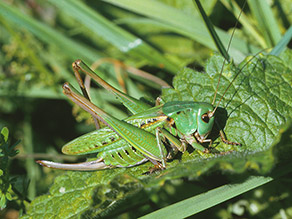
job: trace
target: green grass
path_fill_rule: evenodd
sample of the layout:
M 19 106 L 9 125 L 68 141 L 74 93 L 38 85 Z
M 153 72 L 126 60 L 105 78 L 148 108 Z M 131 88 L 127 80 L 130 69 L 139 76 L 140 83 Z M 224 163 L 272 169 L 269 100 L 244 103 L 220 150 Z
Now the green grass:
M 242 6 L 242 1 L 224 0 L 220 3 L 214 0 L 200 1 L 209 19 L 204 21 L 197 7 L 192 1 L 153 1 L 116 0 L 94 1 L 35 1 L 35 5 L 20 1 L 0 1 L 0 128 L 7 126 L 12 144 L 20 138 L 19 154 L 10 161 L 10 168 L 5 177 L 11 177 L 12 193 L 13 198 L 1 212 L 0 217 L 15 208 L 23 217 L 36 216 L 45 209 L 50 218 L 60 203 L 64 203 L 63 218 L 71 216 L 122 216 L 128 218 L 161 216 L 186 217 L 194 214 L 198 218 L 206 216 L 218 218 L 243 217 L 291 217 L 291 192 L 288 188 L 291 183 L 290 162 L 291 128 L 285 125 L 291 116 L 289 94 L 291 87 L 291 54 L 287 48 L 291 39 L 292 6 L 288 0 L 279 0 L 270 5 L 268 1 L 248 1 L 239 21 L 228 53 L 231 59 L 237 64 L 261 50 L 280 58 L 256 58 L 239 76 L 220 106 L 227 106 L 228 118 L 224 129 L 228 138 L 237 140 L 245 144 L 234 155 L 201 157 L 194 152 L 184 154 L 180 164 L 177 160 L 169 163 L 166 171 L 148 176 L 141 175 L 150 167 L 151 163 L 128 169 L 118 169 L 86 173 L 59 171 L 43 168 L 34 163 L 37 158 L 64 162 L 77 162 L 83 159 L 61 155 L 61 147 L 67 142 L 94 129 L 90 116 L 75 106 L 62 95 L 61 85 L 66 81 L 77 87 L 70 64 L 77 59 L 82 59 L 89 65 L 102 58 L 115 58 L 130 66 L 142 69 L 173 85 L 174 89 L 163 89 L 152 82 L 123 71 L 121 73 L 127 92 L 136 98 L 145 97 L 153 102 L 158 95 L 167 100 L 180 100 L 211 101 L 223 60 L 212 54 L 222 52 L 226 48 Z M 94 84 L 90 92 L 94 103 L 121 120 L 128 115 L 115 98 Z M 111 64 L 104 63 L 97 71 L 107 82 L 120 89 L 124 89 L 119 83 L 115 69 Z M 235 75 L 234 65 L 227 65 L 219 95 L 232 79 L 226 74 Z M 212 22 L 218 36 L 210 34 L 205 22 L 210 27 Z M 250 118 L 261 124 L 256 128 L 251 125 Z M 264 115 L 267 109 L 274 113 L 269 117 Z M 218 143 L 218 149 L 226 150 L 222 144 Z M 257 104 L 248 101 L 259 98 Z M 263 83 L 262 71 L 266 77 Z M 59 191 L 66 187 L 64 194 Z M 187 70 L 185 65 L 195 70 Z M 28 200 L 34 201 L 28 205 Z M 28 179 L 30 183 L 26 189 Z

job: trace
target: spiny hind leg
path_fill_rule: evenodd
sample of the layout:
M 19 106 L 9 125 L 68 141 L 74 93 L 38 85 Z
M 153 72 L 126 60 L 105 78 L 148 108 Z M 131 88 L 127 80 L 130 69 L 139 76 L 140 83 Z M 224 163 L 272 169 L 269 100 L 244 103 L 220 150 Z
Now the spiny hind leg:
M 76 61 L 72 63 L 72 67 L 74 72 L 75 77 L 81 89 L 83 96 L 90 101 L 91 101 L 90 98 L 89 93 L 88 93 L 84 82 L 79 72 L 80 69 L 79 64 L 81 62 L 80 60 L 76 60 Z M 96 129 L 98 129 L 100 128 L 100 124 L 98 119 L 92 116 L 93 119 L 95 124 Z
M 70 164 L 58 163 L 49 161 L 41 160 L 36 161 L 36 162 L 45 167 L 56 169 L 68 170 L 85 171 L 92 171 L 104 169 L 113 168 L 115 166 L 107 165 L 103 162 L 103 158 L 100 158 L 96 160 L 79 163 Z
M 94 71 L 83 62 L 80 60 L 76 60 L 73 64 L 73 68 L 78 78 L 80 78 L 80 74 L 81 72 L 87 75 L 91 78 L 97 83 L 111 93 L 130 111 L 134 114 L 145 111 L 147 109 L 151 108 L 151 106 L 140 100 L 134 98 L 130 96 L 115 88 L 109 84 L 95 73 Z M 84 88 L 86 86 L 80 85 Z M 81 79 L 77 80 L 80 81 L 80 80 Z

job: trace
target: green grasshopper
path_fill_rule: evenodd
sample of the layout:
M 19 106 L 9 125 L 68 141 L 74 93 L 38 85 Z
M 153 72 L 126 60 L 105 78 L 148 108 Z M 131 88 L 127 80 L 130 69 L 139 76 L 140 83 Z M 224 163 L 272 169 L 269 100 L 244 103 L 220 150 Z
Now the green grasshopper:
M 80 60 L 76 60 L 72 65 L 76 77 L 83 94 L 83 96 L 78 93 L 68 82 L 63 85 L 63 93 L 79 106 L 91 114 L 96 119 L 104 123 L 106 127 L 91 132 L 75 139 L 63 146 L 62 151 L 64 154 L 75 155 L 97 153 L 97 160 L 73 164 L 65 164 L 48 161 L 36 161 L 41 165 L 52 168 L 70 170 L 77 170 L 81 171 L 96 170 L 118 167 L 130 167 L 138 165 L 145 162 L 150 161 L 157 167 L 162 169 L 166 167 L 166 161 L 173 158 L 178 151 L 185 152 L 188 145 L 190 145 L 201 153 L 205 153 L 209 150 L 200 144 L 207 143 L 211 146 L 213 141 L 207 137 L 213 128 L 215 119 L 214 115 L 224 94 L 216 106 L 214 106 L 217 90 L 215 93 L 213 103 L 209 103 L 189 101 L 176 101 L 164 103 L 159 97 L 156 101 L 156 106 L 152 107 L 147 104 L 128 95 L 116 89 L 103 80 L 96 74 L 84 63 Z M 80 75 L 80 71 L 89 76 L 106 89 L 115 95 L 122 103 L 133 115 L 124 120 L 120 120 L 110 115 L 92 103 L 90 99 Z M 240 145 L 239 143 L 231 142 L 226 139 L 222 130 L 220 130 L 220 137 L 225 144 Z
M 222 99 L 242 69 L 236 75 L 224 92 L 216 107 L 214 105 L 225 61 L 223 63 L 212 104 L 203 102 L 185 101 L 174 101 L 165 103 L 159 98 L 157 98 L 155 108 L 116 89 L 102 79 L 84 63 L 80 60 L 76 60 L 72 65 L 75 76 L 82 91 L 83 96 L 78 93 L 68 82 L 63 85 L 63 93 L 70 99 L 86 111 L 92 115 L 97 127 L 100 120 L 107 126 L 91 132 L 75 139 L 63 146 L 62 150 L 63 154 L 78 155 L 97 153 L 97 160 L 73 164 L 65 164 L 42 160 L 36 162 L 47 167 L 59 169 L 84 171 L 105 169 L 119 167 L 132 167 L 150 161 L 157 167 L 161 169 L 166 168 L 166 161 L 173 158 L 179 151 L 184 153 L 189 144 L 200 153 L 206 153 L 210 150 L 200 144 L 209 143 L 209 148 L 212 144 L 212 140 L 208 137 L 212 130 L 215 122 L 215 113 Z M 92 103 L 90 99 L 80 74 L 82 72 L 89 76 L 99 84 L 113 94 L 133 115 L 123 120 L 120 120 L 110 115 Z M 232 142 L 227 140 L 222 130 L 218 131 L 221 139 L 225 144 L 240 145 L 240 143 Z M 227 50 L 228 52 L 234 32 L 233 32 Z

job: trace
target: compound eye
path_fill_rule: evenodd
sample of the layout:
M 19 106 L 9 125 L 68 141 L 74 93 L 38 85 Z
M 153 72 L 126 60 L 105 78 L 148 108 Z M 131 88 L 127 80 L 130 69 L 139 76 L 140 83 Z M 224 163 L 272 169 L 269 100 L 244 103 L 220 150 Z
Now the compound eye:
M 201 118 L 201 119 L 204 121 L 202 122 L 209 123 L 210 118 L 209 117 L 207 113 L 203 114 Z

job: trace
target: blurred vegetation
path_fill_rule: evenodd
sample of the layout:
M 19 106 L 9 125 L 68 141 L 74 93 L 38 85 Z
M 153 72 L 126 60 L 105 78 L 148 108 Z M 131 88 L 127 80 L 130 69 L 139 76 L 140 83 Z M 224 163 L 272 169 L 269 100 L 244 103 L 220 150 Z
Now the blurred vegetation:
M 186 66 L 203 72 L 206 60 L 217 50 L 193 1 L 185 0 L 137 1 L 131 0 L 85 1 L 2 0 L 0 4 L 0 128 L 8 126 L 11 142 L 21 141 L 17 146 L 19 154 L 9 158 L 10 163 L 9 174 L 11 178 L 17 179 L 20 193 L 15 195 L 15 191 L 9 190 L 12 195 L 5 208 L 0 212 L 0 217 L 25 212 L 24 204 L 47 192 L 55 177 L 63 172 L 40 167 L 35 163 L 35 159 L 45 159 L 63 162 L 77 162 L 78 158 L 61 155 L 61 148 L 66 142 L 94 129 L 90 116 L 68 101 L 62 93 L 61 85 L 66 81 L 78 87 L 71 69 L 71 63 L 77 59 L 83 59 L 89 66 L 102 58 L 110 57 L 121 61 L 127 65 L 142 69 L 172 84 L 173 75 Z M 273 49 L 292 24 L 292 6 L 290 0 L 260 1 L 248 1 L 234 36 L 229 54 L 237 64 L 248 55 L 254 54 L 262 49 Z M 291 177 L 291 173 L 286 177 L 244 194 L 197 215 L 199 217 L 211 215 L 215 217 L 248 217 L 256 215 L 259 217 L 272 216 L 276 218 L 283 218 L 291 216 L 291 192 L 289 188 Z M 156 190 L 145 204 L 124 213 L 123 217 L 137 217 L 160 208 L 228 182 L 230 177 L 221 172 L 213 172 L 195 180 L 185 177 L 165 182 L 164 186 Z M 103 63 L 99 69 L 99 74 L 108 82 L 118 88 L 127 90 L 130 95 L 138 98 L 143 97 L 153 102 L 161 93 L 161 86 L 121 70 L 123 81 L 119 80 L 113 64 Z M 201 2 L 226 47 L 243 1 L 210 0 Z M 94 103 L 118 118 L 125 118 L 128 114 L 111 95 L 94 85 L 90 91 Z M 212 182 L 219 180 L 217 184 Z

